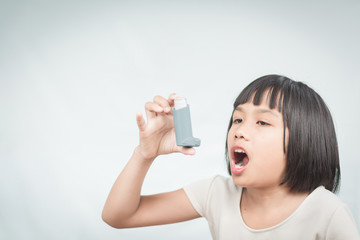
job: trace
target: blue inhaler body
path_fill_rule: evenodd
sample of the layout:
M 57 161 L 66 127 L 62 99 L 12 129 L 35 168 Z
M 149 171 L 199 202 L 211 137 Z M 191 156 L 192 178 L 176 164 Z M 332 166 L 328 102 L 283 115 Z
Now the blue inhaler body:
M 185 98 L 183 98 L 179 97 L 179 98 L 174 99 L 174 103 L 173 116 L 176 139 L 176 142 L 178 146 L 190 147 L 196 147 L 200 146 L 200 139 L 196 138 L 194 138 L 192 134 L 192 130 L 190 114 L 189 106 L 187 103 Z

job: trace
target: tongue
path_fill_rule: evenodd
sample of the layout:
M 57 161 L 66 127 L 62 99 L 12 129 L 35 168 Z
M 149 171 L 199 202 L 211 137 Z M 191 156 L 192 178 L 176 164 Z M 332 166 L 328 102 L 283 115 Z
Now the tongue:
M 237 163 L 235 165 L 236 168 L 241 168 L 247 165 L 249 161 L 248 157 L 246 156 Z
M 249 161 L 248 156 L 244 157 L 242 161 L 243 161 L 243 165 L 242 163 L 243 166 L 247 165 Z

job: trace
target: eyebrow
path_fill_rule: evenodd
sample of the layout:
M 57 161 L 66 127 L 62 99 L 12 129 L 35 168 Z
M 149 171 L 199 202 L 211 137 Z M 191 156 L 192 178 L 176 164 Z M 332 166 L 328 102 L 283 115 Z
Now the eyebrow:
M 266 113 L 271 114 L 271 115 L 276 117 L 279 118 L 279 115 L 277 114 L 272 110 L 264 108 L 256 108 L 255 113 L 260 114 Z M 239 106 L 235 108 L 236 111 L 245 112 L 243 108 Z

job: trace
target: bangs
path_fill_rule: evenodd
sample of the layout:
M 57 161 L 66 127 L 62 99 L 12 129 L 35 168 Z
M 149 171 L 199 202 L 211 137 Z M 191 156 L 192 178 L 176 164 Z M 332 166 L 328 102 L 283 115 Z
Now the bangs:
M 282 112 L 283 108 L 284 99 L 284 95 L 288 95 L 283 91 L 285 91 L 283 85 L 287 81 L 272 81 L 271 78 L 272 75 L 269 75 L 258 79 L 251 84 L 246 87 L 241 93 L 236 100 L 233 105 L 234 109 L 240 104 L 251 103 L 255 105 L 260 105 L 264 98 L 268 104 L 268 107 L 271 109 L 277 108 L 278 112 Z M 270 81 L 269 79 L 270 76 Z

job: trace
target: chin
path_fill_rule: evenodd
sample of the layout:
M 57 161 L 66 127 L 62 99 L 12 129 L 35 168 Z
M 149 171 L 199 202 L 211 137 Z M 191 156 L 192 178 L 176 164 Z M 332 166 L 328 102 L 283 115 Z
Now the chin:
M 231 176 L 234 183 L 236 185 L 240 187 L 248 187 L 248 183 L 247 185 L 246 181 L 243 180 L 241 176 L 235 175 L 233 175 Z

